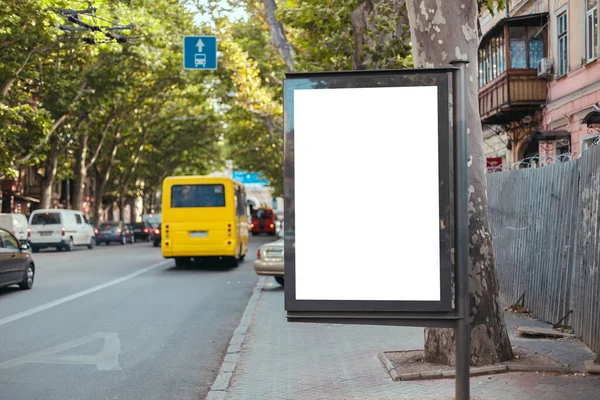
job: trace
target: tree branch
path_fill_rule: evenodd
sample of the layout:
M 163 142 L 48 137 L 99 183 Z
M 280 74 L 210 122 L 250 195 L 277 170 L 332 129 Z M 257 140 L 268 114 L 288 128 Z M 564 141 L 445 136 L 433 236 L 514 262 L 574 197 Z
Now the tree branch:
M 24 69 L 32 55 L 37 52 L 43 51 L 49 48 L 47 45 L 43 47 L 39 47 L 30 49 L 27 53 L 25 60 L 13 76 L 9 77 L 6 82 L 2 85 L 2 89 L 0 89 L 0 98 L 6 97 L 9 91 L 16 79 Z M 4 43 L 9 43 L 8 41 Z
M 114 119 L 114 112 L 115 108 L 113 105 L 113 108 L 112 108 L 101 135 L 101 138 L 92 158 L 91 158 L 89 162 L 86 166 L 86 169 L 89 169 L 96 161 L 100 153 L 108 131 L 112 122 Z
M 289 42 L 286 37 L 282 24 L 277 20 L 276 13 L 276 5 L 275 0 L 263 0 L 267 20 L 270 30 L 271 38 L 271 42 L 280 54 L 289 72 L 296 72 L 294 64 L 294 52 Z
M 109 160 L 100 173 L 101 174 L 100 178 L 104 184 L 107 182 L 110 176 L 110 172 L 116 156 L 120 139 L 120 130 L 121 126 L 119 126 L 117 130 L 113 144 L 113 148 Z
M 276 83 L 281 86 L 283 86 L 283 81 L 273 74 L 274 73 L 269 73 L 268 76 L 270 78 Z
M 17 160 L 15 164 L 21 164 L 28 161 L 35 153 L 41 149 L 41 147 L 48 143 L 49 139 L 52 135 L 65 121 L 68 117 L 71 111 L 68 111 L 64 114 L 57 120 L 41 142 L 25 156 Z M 87 78 L 84 78 L 81 83 L 76 95 L 69 105 L 68 110 L 72 109 L 77 102 L 83 95 L 88 84 Z M 87 72 L 92 71 L 99 67 L 104 56 L 100 55 L 94 64 Z
M 17 38 L 3 42 L 0 43 L 0 48 L 9 46 L 15 43 L 16 43 L 22 39 L 22 37 L 17 37 Z

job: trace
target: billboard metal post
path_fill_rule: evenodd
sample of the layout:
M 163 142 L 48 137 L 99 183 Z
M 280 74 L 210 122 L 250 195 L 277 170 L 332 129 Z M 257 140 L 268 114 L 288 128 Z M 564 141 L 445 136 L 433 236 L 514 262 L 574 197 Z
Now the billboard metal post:
M 467 150 L 466 74 L 468 61 L 458 60 L 450 63 L 457 68 L 454 72 L 453 124 L 455 149 L 454 154 L 455 230 L 455 271 L 456 293 L 456 309 L 458 317 L 456 324 L 455 337 L 456 353 L 456 400 L 470 400 L 470 339 L 469 302 L 468 223 Z

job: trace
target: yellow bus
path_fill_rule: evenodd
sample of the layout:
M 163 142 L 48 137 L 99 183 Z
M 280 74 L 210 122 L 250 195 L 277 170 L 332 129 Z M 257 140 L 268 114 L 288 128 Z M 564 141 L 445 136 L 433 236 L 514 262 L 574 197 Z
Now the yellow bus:
M 166 258 L 174 258 L 176 266 L 182 266 L 191 261 L 206 257 L 219 258 L 228 266 L 235 267 L 245 256 L 248 249 L 248 219 L 245 186 L 231 178 L 196 176 L 177 176 L 164 178 L 162 193 L 162 220 L 161 224 L 162 246 L 162 255 Z

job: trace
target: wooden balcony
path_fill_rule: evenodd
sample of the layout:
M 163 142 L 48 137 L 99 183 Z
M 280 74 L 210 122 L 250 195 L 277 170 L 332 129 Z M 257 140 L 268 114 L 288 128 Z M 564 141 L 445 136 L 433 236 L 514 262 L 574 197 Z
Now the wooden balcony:
M 543 79 L 537 78 L 537 71 L 533 69 L 522 70 L 510 69 L 479 89 L 479 107 L 482 122 L 486 124 L 507 124 L 521 119 L 532 112 L 539 109 L 546 102 L 547 86 L 547 82 Z

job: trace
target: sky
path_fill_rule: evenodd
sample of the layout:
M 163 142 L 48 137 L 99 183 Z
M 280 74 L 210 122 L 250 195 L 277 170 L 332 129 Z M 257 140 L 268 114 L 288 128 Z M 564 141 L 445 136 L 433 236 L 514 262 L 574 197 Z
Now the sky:
M 225 14 L 232 20 L 240 19 L 245 15 L 245 11 L 243 7 L 239 7 L 230 12 Z M 212 15 L 203 15 L 197 12 L 195 19 L 196 25 L 202 25 L 206 23 L 211 23 Z M 186 7 L 190 10 L 196 12 L 197 10 L 193 3 L 195 2 L 186 2 Z M 225 7 L 227 7 L 227 1 L 223 0 L 220 3 Z M 200 3 L 205 3 L 207 2 L 197 1 Z

